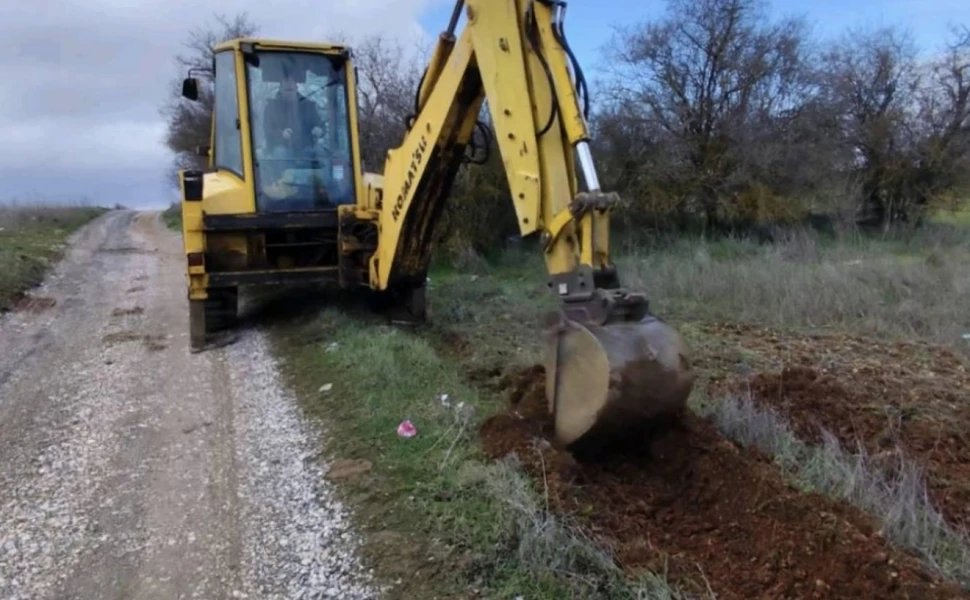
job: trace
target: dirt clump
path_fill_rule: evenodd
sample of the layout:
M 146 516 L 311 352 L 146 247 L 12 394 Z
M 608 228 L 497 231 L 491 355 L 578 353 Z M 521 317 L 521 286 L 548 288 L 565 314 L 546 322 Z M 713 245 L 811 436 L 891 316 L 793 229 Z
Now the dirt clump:
M 872 519 L 860 511 L 815 494 L 804 494 L 789 486 L 768 459 L 756 451 L 739 448 L 721 436 L 712 424 L 689 413 L 675 426 L 593 461 L 579 462 L 553 442 L 551 420 L 547 414 L 542 368 L 535 366 L 513 380 L 509 407 L 482 424 L 481 435 L 486 453 L 494 459 L 515 452 L 528 473 L 548 488 L 550 505 L 558 514 L 571 516 L 602 543 L 613 548 L 618 561 L 631 575 L 642 571 L 667 572 L 670 580 L 696 593 L 704 594 L 708 584 L 718 598 L 962 598 L 970 595 L 938 581 L 912 557 L 894 549 L 879 535 Z

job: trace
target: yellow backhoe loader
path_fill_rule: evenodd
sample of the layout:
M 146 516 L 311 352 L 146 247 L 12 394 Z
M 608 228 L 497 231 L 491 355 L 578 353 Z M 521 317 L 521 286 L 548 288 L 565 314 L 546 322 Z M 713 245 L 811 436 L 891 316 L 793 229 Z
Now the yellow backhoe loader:
M 686 348 L 676 331 L 650 314 L 646 295 L 622 287 L 609 252 L 609 216 L 619 197 L 601 191 L 589 146 L 587 83 L 566 39 L 563 25 L 567 4 L 559 0 L 458 0 L 448 27 L 440 36 L 416 94 L 415 112 L 400 146 L 388 152 L 382 175 L 361 172 L 358 135 L 356 78 L 352 50 L 343 46 L 258 39 L 235 39 L 214 48 L 214 108 L 208 170 L 181 172 L 184 249 L 186 254 L 192 349 L 203 349 L 211 333 L 233 325 L 239 286 L 322 280 L 381 294 L 417 321 L 426 316 L 425 288 L 435 226 L 454 179 L 474 142 L 476 130 L 493 131 L 505 167 L 514 210 L 522 236 L 537 235 L 549 274 L 549 290 L 561 300 L 558 320 L 549 324 L 546 391 L 558 438 L 570 448 L 640 431 L 658 417 L 681 411 L 694 381 Z M 183 96 L 199 100 L 199 83 L 191 74 L 183 83 Z M 486 99 L 492 127 L 478 122 Z

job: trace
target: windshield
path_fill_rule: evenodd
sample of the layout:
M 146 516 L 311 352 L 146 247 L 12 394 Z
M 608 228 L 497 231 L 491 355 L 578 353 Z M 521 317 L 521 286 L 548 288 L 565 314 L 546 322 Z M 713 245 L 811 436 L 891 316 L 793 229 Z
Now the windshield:
M 272 212 L 321 209 L 354 202 L 354 197 L 344 61 L 338 57 L 315 53 L 266 51 L 257 53 L 258 61 L 246 61 L 252 130 L 257 211 Z

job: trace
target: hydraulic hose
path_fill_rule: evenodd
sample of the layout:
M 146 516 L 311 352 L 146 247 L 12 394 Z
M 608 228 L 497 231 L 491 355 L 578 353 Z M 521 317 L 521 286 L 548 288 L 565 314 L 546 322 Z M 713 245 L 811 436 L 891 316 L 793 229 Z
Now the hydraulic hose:
M 553 34 L 555 38 L 565 51 L 571 62 L 576 78 L 577 91 L 583 102 L 583 110 L 584 116 L 588 121 L 590 113 L 590 100 L 587 82 L 583 71 L 580 64 L 570 46 L 565 33 L 564 25 L 567 7 L 567 3 L 563 0 L 559 0 L 551 3 L 561 9 L 554 23 L 553 30 Z
M 559 110 L 555 89 L 554 79 L 549 64 L 539 48 L 536 38 L 538 31 L 534 14 L 534 0 L 530 0 L 527 12 L 527 37 L 531 47 L 535 53 L 546 75 L 550 88 L 552 98 L 549 119 L 543 128 L 537 133 L 537 137 L 541 137 L 547 133 L 552 127 Z

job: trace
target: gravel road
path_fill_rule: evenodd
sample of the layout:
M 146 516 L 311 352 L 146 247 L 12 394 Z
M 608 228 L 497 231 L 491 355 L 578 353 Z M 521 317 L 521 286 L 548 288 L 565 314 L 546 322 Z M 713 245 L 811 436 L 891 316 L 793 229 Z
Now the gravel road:
M 282 385 L 265 340 L 258 331 L 245 331 L 234 345 L 193 355 L 188 352 L 187 307 L 179 236 L 162 226 L 157 214 L 113 210 L 73 236 L 70 252 L 34 296 L 53 299 L 0 319 L 0 599 L 86 598 L 338 598 L 346 600 L 375 597 L 374 586 L 357 559 L 356 538 L 316 459 L 320 445 L 315 428 L 303 419 L 291 395 Z

